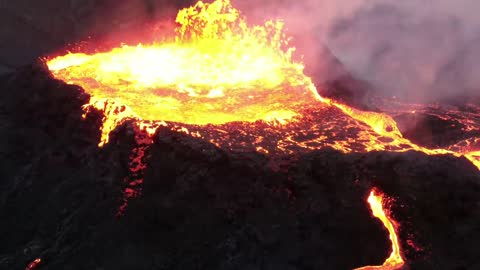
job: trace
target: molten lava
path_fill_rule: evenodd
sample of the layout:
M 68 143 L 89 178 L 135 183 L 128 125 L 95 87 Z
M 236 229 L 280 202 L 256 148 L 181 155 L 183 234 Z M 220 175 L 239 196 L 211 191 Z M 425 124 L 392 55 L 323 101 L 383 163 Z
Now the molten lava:
M 40 258 L 37 258 L 34 260 L 30 263 L 29 263 L 25 269 L 26 270 L 33 270 L 37 268 L 42 261 Z
M 231 122 L 252 123 L 259 120 L 276 129 L 271 139 L 277 142 L 271 147 L 262 144 L 264 138 L 259 133 L 253 142 L 255 151 L 266 153 L 278 153 L 289 154 L 299 150 L 313 150 L 325 147 L 331 147 L 343 152 L 393 151 L 400 152 L 412 150 L 420 151 L 430 155 L 447 154 L 466 157 L 480 169 L 480 159 L 477 149 L 466 149 L 453 146 L 446 149 L 429 149 L 415 144 L 403 137 L 392 117 L 383 113 L 361 111 L 330 99 L 320 97 L 310 78 L 303 73 L 304 64 L 293 59 L 294 47 L 289 45 L 289 40 L 284 33 L 282 21 L 267 21 L 264 25 L 248 26 L 246 21 L 228 0 L 217 0 L 210 4 L 199 2 L 194 6 L 179 11 L 176 21 L 178 25 L 175 37 L 162 43 L 148 42 L 134 46 L 124 46 L 105 52 L 92 54 L 72 53 L 48 60 L 48 66 L 56 77 L 67 82 L 80 85 L 92 96 L 90 105 L 85 108 L 87 112 L 93 107 L 105 113 L 100 146 L 108 142 L 110 131 L 127 119 L 177 122 L 188 130 L 196 129 L 195 133 L 217 145 L 225 145 L 224 139 L 230 140 L 226 146 L 230 149 L 237 148 L 231 136 L 208 136 L 217 129 L 224 135 Z M 340 128 L 351 130 L 345 137 L 338 136 L 339 132 L 327 132 L 331 128 L 310 119 L 312 113 L 324 113 L 334 107 L 354 119 L 342 121 L 337 113 L 333 114 Z M 301 137 L 289 131 L 292 127 L 309 134 Z M 215 124 L 214 130 L 197 129 L 198 125 Z M 321 116 L 315 120 L 332 121 Z M 244 147 L 246 142 L 239 138 L 240 144 Z M 258 124 L 251 126 L 256 131 Z
M 80 53 L 73 53 L 50 60 L 47 64 L 57 78 L 82 86 L 93 98 L 93 102 L 106 98 L 112 98 L 131 108 L 139 118 L 146 120 L 161 120 L 193 124 L 219 124 L 236 121 L 277 120 L 282 121 L 293 118 L 304 104 L 313 101 L 316 94 L 311 81 L 303 72 L 304 67 L 302 63 L 294 61 L 292 55 L 294 48 L 288 45 L 288 41 L 283 32 L 283 23 L 279 21 L 268 21 L 264 25 L 249 27 L 238 11 L 232 7 L 229 0 L 218 0 L 210 4 L 198 2 L 195 6 L 181 10 L 178 14 L 176 21 L 178 25 L 175 39 L 159 44 L 153 43 L 135 46 L 123 46 L 110 51 L 91 55 Z
M 369 204 L 373 214 L 376 218 L 380 219 L 387 230 L 388 230 L 390 239 L 392 244 L 392 251 L 390 255 L 386 260 L 381 266 L 367 266 L 355 269 L 358 270 L 371 270 L 375 269 L 386 270 L 393 270 L 400 269 L 404 264 L 396 231 L 396 223 L 389 216 L 384 209 L 384 195 L 380 193 L 378 195 L 376 190 L 372 190 L 367 200 Z

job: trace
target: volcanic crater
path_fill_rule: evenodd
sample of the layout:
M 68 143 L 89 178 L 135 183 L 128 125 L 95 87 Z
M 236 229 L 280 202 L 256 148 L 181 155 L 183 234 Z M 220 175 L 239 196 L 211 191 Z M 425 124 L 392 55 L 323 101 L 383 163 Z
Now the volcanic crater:
M 209 4 L 199 3 L 178 13 L 177 39 L 168 45 L 148 44 L 120 47 L 107 52 L 92 54 L 73 53 L 41 60 L 0 78 L 1 156 L 0 230 L 6 237 L 0 251 L 0 267 L 8 269 L 164 269 L 480 269 L 477 244 L 480 240 L 480 107 L 474 104 L 462 106 L 406 104 L 380 97 L 372 97 L 373 102 L 359 106 L 321 95 L 329 92 L 347 96 L 356 89 L 317 89 L 317 82 L 304 74 L 304 65 L 293 58 L 280 22 L 270 21 L 263 26 L 248 26 L 239 12 L 225 0 Z M 188 80 L 174 66 L 158 67 L 156 62 L 145 61 L 166 49 L 174 56 L 172 62 L 187 68 L 178 56 L 187 53 L 194 68 L 187 73 Z M 237 42 L 241 37 L 245 42 L 226 51 L 210 47 L 218 39 L 222 47 Z M 201 58 L 189 48 L 193 41 L 200 41 Z M 217 61 L 224 52 L 241 62 L 231 60 Z M 128 61 L 139 60 L 139 54 L 145 57 L 133 68 Z M 168 76 L 159 78 L 157 72 L 170 69 Z M 137 70 L 147 70 L 144 77 L 135 76 Z M 250 56 L 244 53 L 257 47 Z M 215 57 L 203 57 L 213 52 Z

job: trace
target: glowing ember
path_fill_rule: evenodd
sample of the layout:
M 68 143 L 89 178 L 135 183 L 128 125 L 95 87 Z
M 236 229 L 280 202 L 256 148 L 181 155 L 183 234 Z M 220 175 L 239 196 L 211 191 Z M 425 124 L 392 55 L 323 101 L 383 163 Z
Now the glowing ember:
M 40 258 L 38 258 L 34 260 L 30 263 L 29 263 L 25 269 L 26 270 L 33 270 L 37 268 L 38 266 L 42 261 Z
M 355 269 L 358 270 L 370 270 L 368 269 L 393 270 L 400 269 L 404 265 L 404 261 L 402 257 L 399 244 L 398 239 L 396 232 L 396 227 L 395 223 L 386 213 L 384 209 L 384 194 L 376 194 L 376 190 L 372 190 L 367 200 L 369 204 L 373 214 L 376 218 L 380 219 L 387 230 L 388 230 L 390 239 L 392 244 L 392 251 L 390 255 L 383 264 L 382 266 L 368 266 Z
M 48 62 L 49 69 L 59 78 L 67 82 L 81 85 L 93 98 L 92 103 L 105 98 L 115 98 L 118 102 L 131 108 L 139 118 L 147 120 L 161 120 L 195 124 L 218 124 L 235 121 L 278 120 L 283 122 L 297 115 L 296 111 L 304 104 L 315 100 L 316 93 L 310 79 L 303 74 L 304 65 L 293 60 L 292 55 L 294 48 L 288 45 L 288 40 L 283 33 L 283 23 L 279 21 L 267 21 L 265 25 L 249 27 L 237 9 L 232 7 L 229 0 L 218 0 L 210 4 L 198 2 L 195 6 L 181 10 L 177 17 L 178 26 L 175 39 L 161 44 L 152 43 L 147 45 L 125 46 L 107 52 L 90 55 L 79 53 L 70 54 L 52 59 Z
M 121 217 L 124 213 L 128 205 L 129 201 L 133 198 L 135 198 L 141 194 L 145 170 L 147 166 L 145 162 L 146 149 L 153 143 L 152 134 L 158 126 L 163 125 L 163 123 L 157 123 L 135 122 L 132 127 L 135 129 L 135 147 L 133 148 L 129 158 L 130 159 L 128 164 L 129 170 L 129 174 L 124 179 L 123 184 L 124 184 L 122 200 L 121 204 L 116 214 L 117 217 Z

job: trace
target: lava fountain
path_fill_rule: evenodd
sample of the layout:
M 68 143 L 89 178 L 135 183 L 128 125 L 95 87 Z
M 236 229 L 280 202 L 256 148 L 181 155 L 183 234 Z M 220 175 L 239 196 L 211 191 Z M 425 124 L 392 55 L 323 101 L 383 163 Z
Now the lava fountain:
M 92 96 L 92 103 L 105 98 L 113 98 L 120 103 L 126 105 L 140 118 L 146 120 L 162 120 L 193 124 L 219 124 L 236 121 L 276 120 L 285 121 L 295 116 L 300 107 L 315 100 L 316 92 L 310 79 L 303 72 L 304 67 L 302 63 L 294 61 L 292 54 L 295 49 L 289 45 L 288 39 L 283 32 L 283 23 L 279 21 L 268 21 L 263 25 L 249 27 L 244 19 L 228 0 L 219 0 L 209 4 L 198 2 L 195 6 L 179 11 L 176 21 L 178 25 L 175 37 L 166 42 L 116 48 L 108 52 L 93 54 L 74 53 L 48 60 L 49 69 L 54 72 L 55 76 L 67 82 L 80 85 Z

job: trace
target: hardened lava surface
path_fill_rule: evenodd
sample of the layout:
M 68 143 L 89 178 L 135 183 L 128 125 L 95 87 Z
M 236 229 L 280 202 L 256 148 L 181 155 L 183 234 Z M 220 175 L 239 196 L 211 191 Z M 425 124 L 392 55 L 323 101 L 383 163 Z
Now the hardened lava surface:
M 23 269 L 38 258 L 42 258 L 36 269 L 340 269 L 351 269 L 368 265 L 381 265 L 391 251 L 388 236 L 380 221 L 372 217 L 366 200 L 372 187 L 376 187 L 392 199 L 389 211 L 399 225 L 398 233 L 407 266 L 411 269 L 479 269 L 477 244 L 480 240 L 480 172 L 466 158 L 449 155 L 428 155 L 416 151 L 390 152 L 381 148 L 366 153 L 360 140 L 372 130 L 332 107 L 308 107 L 303 120 L 282 125 L 262 122 L 199 126 L 168 122 L 158 128 L 144 156 L 143 182 L 141 195 L 131 199 L 123 215 L 116 216 L 124 191 L 133 149 L 138 148 L 137 127 L 134 120 L 127 120 L 112 132 L 108 144 L 98 147 L 103 114 L 93 111 L 84 119 L 82 106 L 90 100 L 81 88 L 54 79 L 43 64 L 39 63 L 0 78 L 0 221 L 0 234 L 6 235 L 0 247 L 0 269 Z M 382 148 L 386 138 L 377 137 Z M 345 147 L 352 148 L 351 152 L 339 151 Z
M 272 156 L 276 156 L 288 154 L 304 154 L 316 149 L 328 147 L 349 152 L 366 152 L 369 146 L 365 144 L 369 139 L 375 137 L 379 144 L 393 140 L 376 135 L 368 126 L 359 123 L 336 108 L 316 103 L 302 109 L 295 121 L 284 124 L 270 123 L 259 121 L 253 123 L 243 122 L 237 122 L 212 126 L 184 125 L 177 123 L 168 126 L 186 129 L 187 134 L 202 138 L 223 149 L 227 149 L 237 152 L 250 152 L 257 151 Z

